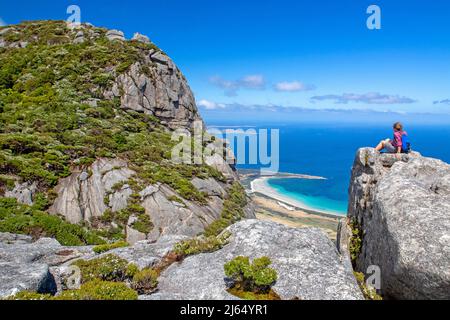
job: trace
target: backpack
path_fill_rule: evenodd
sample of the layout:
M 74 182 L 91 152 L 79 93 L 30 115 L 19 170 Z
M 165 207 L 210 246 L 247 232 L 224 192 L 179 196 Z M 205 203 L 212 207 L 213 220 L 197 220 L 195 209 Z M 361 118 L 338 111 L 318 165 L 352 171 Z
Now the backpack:
M 405 133 L 403 133 L 402 138 L 402 153 L 406 153 L 406 154 L 410 153 L 411 149 L 411 144 L 408 135 Z

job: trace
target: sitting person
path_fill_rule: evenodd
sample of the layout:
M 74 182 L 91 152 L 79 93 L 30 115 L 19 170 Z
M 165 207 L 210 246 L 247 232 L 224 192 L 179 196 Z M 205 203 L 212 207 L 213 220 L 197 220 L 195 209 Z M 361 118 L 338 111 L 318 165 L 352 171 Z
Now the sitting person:
M 382 151 L 383 149 L 388 153 L 402 153 L 404 149 L 403 144 L 403 136 L 407 136 L 407 132 L 403 130 L 403 126 L 400 122 L 396 122 L 393 127 L 394 131 L 394 136 L 393 140 L 389 139 L 384 140 L 380 142 L 376 148 L 377 151 Z

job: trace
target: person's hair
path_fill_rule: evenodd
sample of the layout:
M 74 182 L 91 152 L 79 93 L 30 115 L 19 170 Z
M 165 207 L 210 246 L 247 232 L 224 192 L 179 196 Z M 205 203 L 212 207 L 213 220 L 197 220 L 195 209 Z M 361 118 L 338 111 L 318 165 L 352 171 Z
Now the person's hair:
M 394 130 L 398 130 L 401 131 L 403 130 L 403 126 L 401 122 L 395 122 L 393 126 Z

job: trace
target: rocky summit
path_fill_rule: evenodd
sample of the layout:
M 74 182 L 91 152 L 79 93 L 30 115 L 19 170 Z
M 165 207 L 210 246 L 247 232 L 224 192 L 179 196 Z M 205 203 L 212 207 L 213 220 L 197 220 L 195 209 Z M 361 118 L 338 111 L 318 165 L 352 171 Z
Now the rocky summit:
M 344 263 L 335 246 L 322 230 L 311 228 L 295 229 L 271 222 L 255 220 L 246 220 L 233 225 L 227 230 L 230 234 L 229 243 L 220 250 L 212 253 L 205 253 L 186 258 L 182 263 L 174 264 L 163 273 L 160 278 L 159 293 L 140 299 L 201 299 L 210 300 L 237 299 L 227 292 L 228 283 L 223 270 L 226 262 L 237 256 L 249 256 L 254 259 L 263 256 L 270 257 L 273 262 L 273 266 L 280 276 L 273 288 L 282 299 L 289 300 L 295 299 L 306 300 L 352 300 L 364 298 L 354 277 L 352 269 Z
M 361 247 L 354 262 L 357 269 L 365 273 L 369 266 L 374 265 L 381 269 L 381 290 L 385 296 L 398 299 L 450 299 L 450 293 L 450 165 L 439 160 L 423 157 L 416 153 L 405 155 L 379 154 L 369 147 L 358 150 L 353 167 L 350 189 L 349 217 L 354 221 L 353 227 L 360 229 Z

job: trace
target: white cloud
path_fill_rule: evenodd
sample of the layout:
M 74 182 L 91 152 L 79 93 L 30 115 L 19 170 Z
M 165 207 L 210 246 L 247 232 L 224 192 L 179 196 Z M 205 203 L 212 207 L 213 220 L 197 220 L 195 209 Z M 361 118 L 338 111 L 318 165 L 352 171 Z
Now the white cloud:
M 409 104 L 414 103 L 417 101 L 410 98 L 402 96 L 396 95 L 381 94 L 376 92 L 362 94 L 346 93 L 340 95 L 329 95 L 315 96 L 310 99 L 313 101 L 322 101 L 331 100 L 338 104 L 356 103 L 377 104 L 383 105 L 392 104 Z
M 443 100 L 438 100 L 433 102 L 433 104 L 446 104 L 450 105 L 450 99 L 445 99 Z
M 224 104 L 222 104 L 210 101 L 203 99 L 204 100 L 200 100 L 198 103 L 199 106 L 202 107 L 207 110 L 211 110 L 222 109 L 226 107 Z
M 281 82 L 277 83 L 274 87 L 276 91 L 285 92 L 296 92 L 314 90 L 316 86 L 305 84 L 299 81 L 294 81 L 290 82 L 284 81 L 286 82 Z
M 239 81 L 242 87 L 254 89 L 263 89 L 265 86 L 265 80 L 263 76 L 261 75 L 249 75 L 244 77 Z
M 6 24 L 2 18 L 0 16 L 0 27 L 6 26 Z
M 230 96 L 237 96 L 237 92 L 241 89 L 256 89 L 261 90 L 265 88 L 265 78 L 261 75 L 248 75 L 236 80 L 226 80 L 219 76 L 214 76 L 209 79 L 210 83 L 224 90 L 225 95 Z

